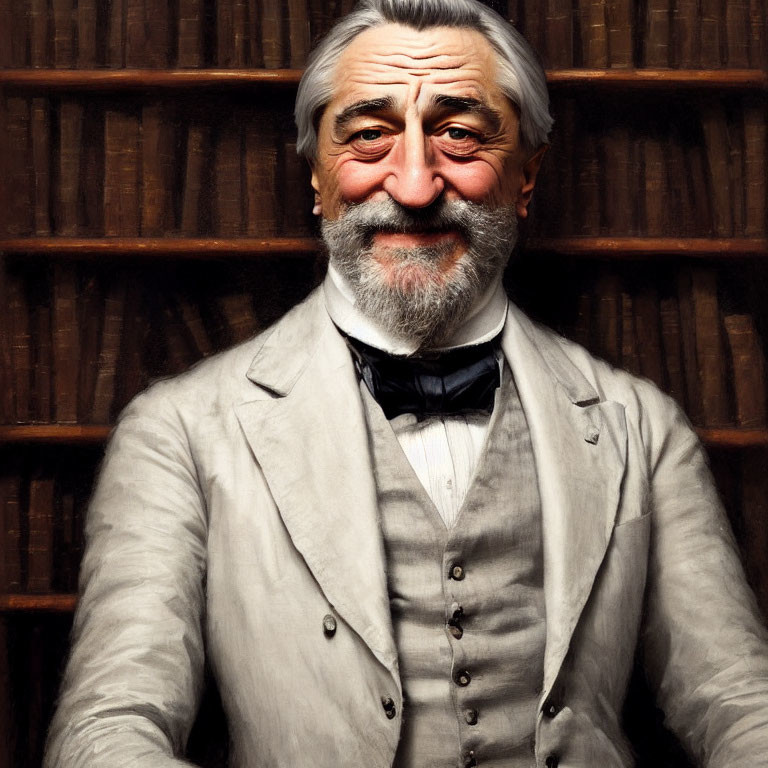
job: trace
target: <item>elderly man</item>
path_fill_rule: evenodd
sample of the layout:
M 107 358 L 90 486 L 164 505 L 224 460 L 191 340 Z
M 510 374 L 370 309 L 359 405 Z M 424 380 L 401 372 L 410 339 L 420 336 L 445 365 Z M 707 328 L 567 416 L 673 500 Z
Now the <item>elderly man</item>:
M 74 645 L 47 750 L 48 768 L 178 766 L 200 697 L 206 657 L 217 680 L 229 725 L 233 766 L 414 768 L 460 766 L 629 766 L 634 763 L 619 718 L 638 642 L 666 721 L 702 767 L 764 765 L 768 751 L 768 658 L 766 639 L 696 438 L 674 404 L 649 384 L 616 370 L 529 320 L 508 301 L 499 283 L 521 216 L 525 218 L 550 127 L 545 79 L 529 47 L 509 25 L 474 0 L 365 0 L 326 37 L 312 56 L 296 99 L 300 149 L 308 158 L 331 265 L 324 285 L 267 332 L 172 379 L 157 383 L 127 407 L 112 438 L 90 510 Z

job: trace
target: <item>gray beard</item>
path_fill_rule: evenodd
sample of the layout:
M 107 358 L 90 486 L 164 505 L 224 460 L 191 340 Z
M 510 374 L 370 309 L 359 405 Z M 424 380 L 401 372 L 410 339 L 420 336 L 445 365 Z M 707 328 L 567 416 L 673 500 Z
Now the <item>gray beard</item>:
M 322 235 L 329 252 L 330 262 L 350 284 L 360 311 L 396 337 L 417 343 L 419 350 L 439 346 L 463 323 L 474 304 L 501 274 L 517 239 L 517 219 L 513 206 L 494 208 L 478 203 L 442 200 L 426 209 L 406 209 L 391 199 L 349 205 L 335 221 L 322 220 Z M 467 244 L 466 252 L 451 267 L 447 276 L 440 271 L 440 263 L 455 249 L 453 243 L 405 248 L 393 248 L 388 251 L 400 263 L 384 268 L 372 257 L 373 237 L 377 232 L 397 233 L 436 232 L 458 230 Z M 428 276 L 415 284 L 405 276 L 415 265 Z M 386 280 L 386 273 L 393 269 L 394 279 Z

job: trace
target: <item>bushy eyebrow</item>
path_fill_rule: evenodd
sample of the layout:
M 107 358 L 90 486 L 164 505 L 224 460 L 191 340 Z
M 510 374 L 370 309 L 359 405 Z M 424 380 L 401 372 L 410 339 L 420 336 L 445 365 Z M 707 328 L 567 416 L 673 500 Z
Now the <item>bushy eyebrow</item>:
M 396 106 L 396 100 L 391 96 L 377 98 L 358 101 L 347 107 L 338 114 L 334 120 L 334 124 L 336 132 L 342 131 L 351 121 L 360 116 L 380 112 L 394 110 Z
M 494 133 L 500 133 L 503 123 L 503 119 L 501 113 L 481 100 L 470 97 L 463 97 L 440 94 L 433 97 L 431 101 L 434 107 L 446 109 L 452 112 L 460 112 L 476 114 L 484 118 L 489 124 L 490 129 Z

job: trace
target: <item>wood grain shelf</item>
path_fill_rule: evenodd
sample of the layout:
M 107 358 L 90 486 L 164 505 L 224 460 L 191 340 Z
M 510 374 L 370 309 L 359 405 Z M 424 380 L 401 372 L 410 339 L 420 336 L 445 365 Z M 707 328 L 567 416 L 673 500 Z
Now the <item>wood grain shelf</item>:
M 41 90 L 125 91 L 140 90 L 206 90 L 224 88 L 284 87 L 293 88 L 297 86 L 302 74 L 300 69 L 42 69 L 0 69 L 0 87 Z M 665 90 L 768 90 L 768 72 L 758 69 L 682 70 L 678 69 L 563 69 L 547 71 L 547 82 L 554 88 L 577 88 Z
M 27 425 L 0 425 L 0 444 L 22 444 L 26 443 L 72 445 L 100 445 L 106 441 L 112 429 L 111 425 L 31 424 Z M 718 448 L 740 448 L 768 446 L 768 429 L 752 429 L 733 427 L 726 428 L 696 428 L 697 433 L 702 441 L 707 447 Z
M 532 238 L 525 243 L 525 251 L 548 252 L 581 257 L 634 260 L 649 260 L 673 256 L 719 260 L 768 258 L 768 239 L 760 238 L 685 238 L 663 237 L 574 237 L 570 238 Z
M 317 238 L 256 238 L 250 237 L 228 238 L 193 238 L 183 237 L 135 238 L 106 237 L 88 238 L 64 237 L 27 238 L 0 239 L 0 252 L 8 254 L 22 254 L 28 256 L 60 256 L 72 259 L 119 258 L 135 259 L 165 257 L 174 257 L 189 260 L 204 260 L 212 258 L 238 258 L 267 255 L 298 256 L 317 253 L 320 247 Z
M 0 612 L 37 612 L 60 613 L 70 613 L 74 611 L 77 601 L 77 595 L 70 593 L 42 594 L 29 594 L 16 593 L 12 594 L 0 594 Z
M 0 239 L 0 253 L 77 259 L 118 258 L 135 260 L 171 257 L 187 260 L 197 260 L 257 257 L 266 255 L 303 256 L 320 252 L 319 239 L 308 237 L 255 238 L 251 237 L 221 238 L 187 238 L 183 237 L 137 238 L 104 237 L 82 238 L 61 236 Z M 719 260 L 768 258 L 768 239 L 754 238 L 671 238 L 649 237 L 575 237 L 571 238 L 532 238 L 525 243 L 525 250 L 531 252 L 549 252 L 587 258 L 607 259 L 646 260 L 673 256 Z

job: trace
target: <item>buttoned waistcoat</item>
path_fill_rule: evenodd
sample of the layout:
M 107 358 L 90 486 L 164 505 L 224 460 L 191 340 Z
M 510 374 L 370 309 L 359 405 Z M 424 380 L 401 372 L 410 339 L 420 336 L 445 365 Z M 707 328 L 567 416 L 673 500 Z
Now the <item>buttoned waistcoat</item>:
M 390 614 L 375 492 L 359 389 L 350 356 L 316 292 L 265 333 L 151 388 L 128 405 L 112 435 L 89 511 L 73 646 L 46 752 L 46 768 L 164 768 L 183 764 L 183 749 L 200 697 L 205 654 L 217 678 L 230 728 L 233 766 L 283 768 L 358 766 L 388 768 L 394 759 L 401 726 L 402 694 Z M 546 620 L 546 647 L 536 732 L 536 765 L 631 766 L 620 730 L 620 711 L 638 637 L 642 640 L 647 672 L 670 725 L 705 766 L 761 765 L 768 754 L 768 658 L 766 638 L 696 437 L 676 405 L 649 384 L 611 368 L 510 308 L 502 340 L 530 429 L 541 499 Z M 335 620 L 336 632 L 325 633 L 329 616 Z

